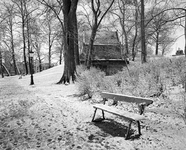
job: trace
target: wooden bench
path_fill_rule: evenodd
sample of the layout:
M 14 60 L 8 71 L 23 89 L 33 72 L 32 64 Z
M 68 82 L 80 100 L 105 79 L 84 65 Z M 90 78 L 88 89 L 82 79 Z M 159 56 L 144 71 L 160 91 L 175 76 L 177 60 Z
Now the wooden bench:
M 137 97 L 133 96 L 129 96 L 120 94 L 116 94 L 112 93 L 103 92 L 102 91 L 101 96 L 103 99 L 103 104 L 97 104 L 93 106 L 95 109 L 92 120 L 92 122 L 96 121 L 94 120 L 96 113 L 97 109 L 102 110 L 102 116 L 103 116 L 102 120 L 106 119 L 105 118 L 105 116 L 104 112 L 107 112 L 112 114 L 117 115 L 126 119 L 129 120 L 129 124 L 125 138 L 126 139 L 128 139 L 129 133 L 131 128 L 131 124 L 134 122 L 137 122 L 139 135 L 141 135 L 141 132 L 140 121 L 146 119 L 146 118 L 143 114 L 146 106 L 148 106 L 153 103 L 153 100 L 152 100 L 148 98 Z M 118 109 L 113 106 L 111 106 L 105 105 L 106 101 L 108 101 L 108 99 L 113 99 L 116 104 L 118 101 L 130 103 L 134 103 L 137 105 L 138 105 L 139 110 L 139 114 L 137 113 L 130 112 L 126 111 L 122 111 Z

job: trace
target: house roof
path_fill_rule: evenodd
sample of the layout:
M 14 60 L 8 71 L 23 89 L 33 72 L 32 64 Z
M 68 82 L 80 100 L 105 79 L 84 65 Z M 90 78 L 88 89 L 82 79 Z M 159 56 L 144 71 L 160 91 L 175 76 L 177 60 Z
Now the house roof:
M 94 43 L 94 45 L 116 45 L 120 44 L 117 31 L 100 31 L 102 32 L 97 32 L 96 35 Z M 84 32 L 84 37 L 83 42 L 86 44 L 88 44 L 90 39 L 91 32 L 90 31 L 88 32 Z

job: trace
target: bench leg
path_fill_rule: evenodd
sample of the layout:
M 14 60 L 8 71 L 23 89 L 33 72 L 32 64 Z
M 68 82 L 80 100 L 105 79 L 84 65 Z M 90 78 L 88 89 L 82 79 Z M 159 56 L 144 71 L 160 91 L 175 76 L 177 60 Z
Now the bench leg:
M 131 127 L 132 121 L 130 121 L 129 124 L 125 138 L 126 141 L 128 138 Z
M 94 122 L 95 115 L 97 110 L 97 109 L 96 107 L 93 115 L 92 122 Z
M 141 122 L 137 121 L 138 129 L 139 135 L 141 135 L 141 128 L 140 123 Z
M 103 109 L 102 112 L 103 120 L 105 120 L 105 117 Z

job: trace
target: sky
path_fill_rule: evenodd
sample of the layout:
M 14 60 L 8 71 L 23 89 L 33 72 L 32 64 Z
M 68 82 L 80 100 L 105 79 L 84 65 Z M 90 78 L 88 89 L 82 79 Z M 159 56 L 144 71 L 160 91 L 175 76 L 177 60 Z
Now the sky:
M 179 37 L 173 45 L 172 48 L 172 52 L 171 50 L 170 55 L 175 55 L 176 51 L 179 49 L 184 50 L 185 41 L 184 36 L 184 29 L 180 27 L 181 28 L 178 28 L 175 34 L 176 37 Z

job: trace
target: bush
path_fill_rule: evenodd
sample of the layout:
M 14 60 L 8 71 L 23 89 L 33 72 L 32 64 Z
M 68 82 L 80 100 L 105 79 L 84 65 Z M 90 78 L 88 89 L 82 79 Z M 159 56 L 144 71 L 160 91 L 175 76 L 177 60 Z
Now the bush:
M 82 69 L 83 68 L 83 67 L 77 69 L 79 73 L 77 80 L 78 85 L 78 89 L 80 93 L 80 95 L 85 95 L 87 94 L 90 99 L 92 97 L 94 93 L 98 92 L 104 88 L 105 87 L 104 85 L 104 81 L 105 73 L 98 69 L 92 67 L 92 68 L 89 69 L 91 70 L 87 70 Z M 80 73 L 80 70 L 81 68 L 82 70 Z
M 186 59 L 184 58 L 174 59 L 162 59 L 154 60 L 151 62 L 143 64 L 130 64 L 128 67 L 130 68 L 123 68 L 123 70 L 111 76 L 105 76 L 105 73 L 96 68 L 92 68 L 87 71 L 85 66 L 79 66 L 77 70 L 79 75 L 78 79 L 79 89 L 81 96 L 87 94 L 90 99 L 96 92 L 105 91 L 110 92 L 136 96 L 149 97 L 158 97 L 162 95 L 162 98 L 166 98 L 165 89 L 166 91 L 167 87 L 174 86 L 182 84 L 185 89 L 186 75 Z M 175 103 L 170 103 L 169 105 L 173 110 L 177 114 L 182 117 L 186 124 L 186 97 L 184 94 L 184 98 L 180 101 Z M 180 94 L 182 94 L 181 92 L 180 90 Z M 167 100 L 167 104 L 169 103 Z M 183 101 L 181 101 L 184 100 L 184 104 Z
M 163 84 L 163 78 L 164 78 L 161 73 L 159 65 L 157 65 L 153 63 L 149 63 L 147 64 L 139 65 L 134 64 L 131 66 L 129 66 L 129 69 L 125 68 L 120 72 L 114 75 L 112 79 L 112 80 L 109 81 L 115 84 L 112 84 L 117 94 L 118 93 L 131 95 L 147 97 L 154 95 L 157 95 L 163 92 L 164 89 Z
M 185 58 L 174 58 L 176 59 L 172 59 L 170 69 L 169 69 L 170 71 L 166 73 L 169 74 L 171 73 L 172 74 L 171 79 L 172 77 L 172 82 L 173 84 L 171 85 L 175 86 L 179 84 L 182 84 L 184 86 L 186 71 L 186 67 L 185 69 L 186 63 L 186 62 Z

